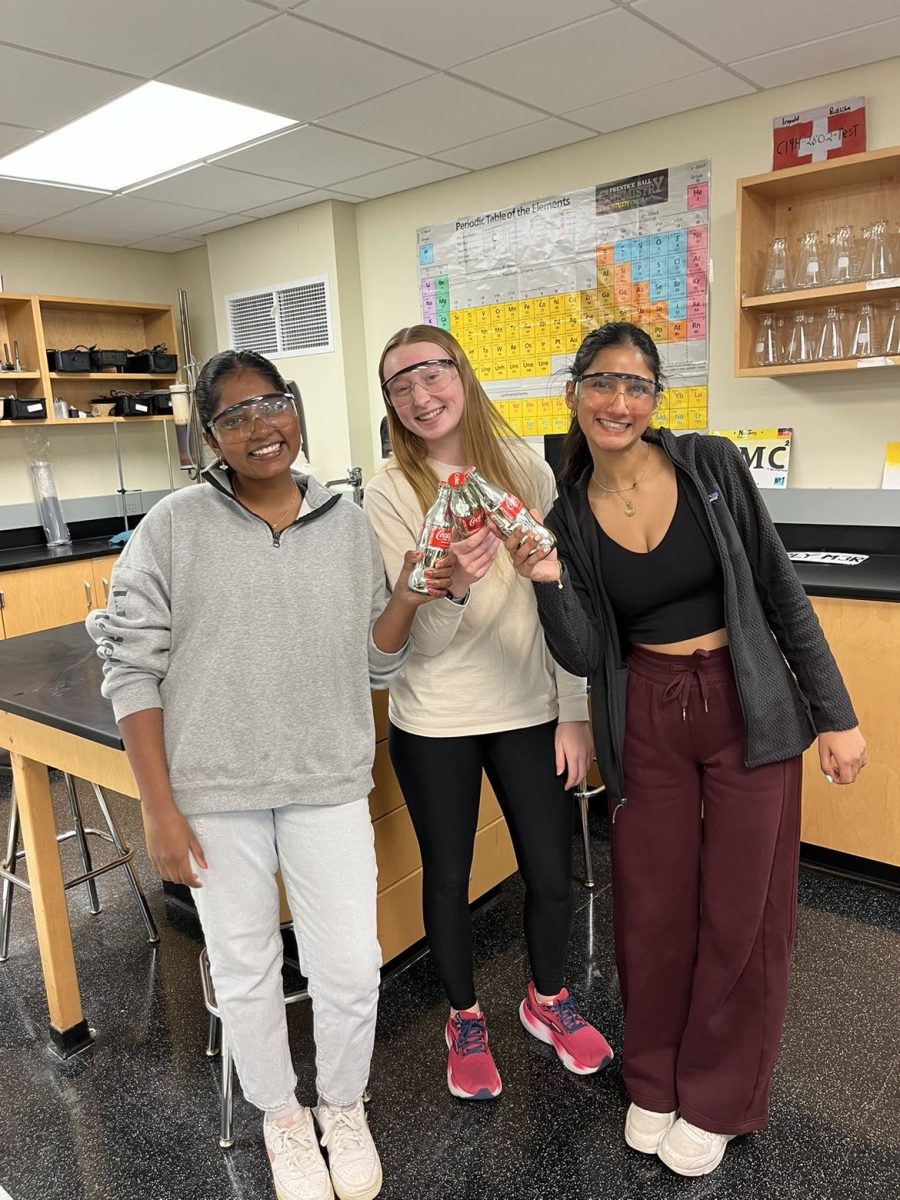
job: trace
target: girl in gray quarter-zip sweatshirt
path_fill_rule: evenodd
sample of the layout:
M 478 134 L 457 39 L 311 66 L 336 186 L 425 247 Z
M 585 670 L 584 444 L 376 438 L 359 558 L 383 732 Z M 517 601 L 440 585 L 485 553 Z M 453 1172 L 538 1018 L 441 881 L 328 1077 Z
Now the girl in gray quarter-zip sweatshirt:
M 197 402 L 208 443 L 221 457 L 200 484 L 167 496 L 143 519 L 112 573 L 107 610 L 89 615 L 88 628 L 105 660 L 103 692 L 111 701 L 140 791 L 150 860 L 164 878 L 191 886 L 204 932 L 217 1001 L 245 1096 L 267 1114 L 262 1128 L 279 1196 L 377 1195 L 382 1170 L 362 1106 L 374 1039 L 380 960 L 376 931 L 376 865 L 368 799 L 375 740 L 370 688 L 384 688 L 406 660 L 408 635 L 417 607 L 450 588 L 451 566 L 426 571 L 430 595 L 418 595 L 405 586 L 417 554 L 407 553 L 399 586 L 389 595 L 381 554 L 363 511 L 289 468 L 301 449 L 298 411 L 274 365 L 255 353 L 224 351 L 206 364 L 197 386 Z M 281 871 L 301 959 L 314 1003 L 318 1103 L 314 1119 L 329 1150 L 328 1167 L 321 1155 L 311 1112 L 299 1105 L 287 1034 L 281 974 L 282 948 L 276 872 Z

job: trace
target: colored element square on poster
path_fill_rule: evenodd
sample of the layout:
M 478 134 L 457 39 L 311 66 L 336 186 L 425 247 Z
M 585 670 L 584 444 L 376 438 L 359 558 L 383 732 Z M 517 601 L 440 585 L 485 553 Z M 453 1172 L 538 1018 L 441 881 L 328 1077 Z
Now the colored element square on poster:
M 773 170 L 777 170 L 863 152 L 866 150 L 866 106 L 864 98 L 860 97 L 793 114 L 777 117 L 773 121 Z
M 892 490 L 900 489 L 900 442 L 889 442 L 886 444 L 882 488 Z

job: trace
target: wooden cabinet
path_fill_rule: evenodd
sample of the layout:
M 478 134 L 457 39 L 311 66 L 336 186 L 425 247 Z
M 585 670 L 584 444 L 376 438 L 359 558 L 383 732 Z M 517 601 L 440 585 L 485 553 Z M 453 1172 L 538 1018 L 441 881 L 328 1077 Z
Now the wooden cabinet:
M 0 294 L 0 341 L 8 344 L 11 358 L 14 342 L 18 342 L 21 372 L 0 372 L 0 395 L 46 399 L 47 417 L 40 420 L 0 420 L 0 427 L 39 424 L 68 427 L 77 423 L 69 418 L 56 418 L 53 406 L 54 397 L 87 413 L 93 401 L 109 400 L 110 389 L 127 392 L 166 388 L 177 380 L 177 374 L 136 374 L 111 371 L 75 373 L 49 371 L 46 349 L 70 349 L 78 345 L 137 351 L 164 343 L 170 353 L 179 353 L 172 309 L 169 305 L 101 300 L 90 298 Z M 169 420 L 167 416 L 152 417 L 91 417 L 92 424 L 127 420 L 140 422 Z
M 91 559 L 23 569 L 0 574 L 0 613 L 6 637 L 13 637 L 84 620 L 88 612 L 100 602 L 96 600 L 93 565 Z
M 93 585 L 93 607 L 104 607 L 108 601 L 110 575 L 113 567 L 118 558 L 116 553 L 91 560 L 91 574 Z
M 832 598 L 813 598 L 812 603 L 844 677 L 868 746 L 868 763 L 855 784 L 845 787 L 826 783 L 821 772 L 816 743 L 807 752 L 804 763 L 803 808 L 801 835 L 803 842 L 900 867 L 900 727 L 897 719 L 900 701 L 900 603 Z
M 762 294 L 768 247 L 775 237 L 786 237 L 791 248 L 805 231 L 819 231 L 822 241 L 822 254 L 827 252 L 827 234 L 839 225 L 853 225 L 858 239 L 862 228 L 877 220 L 886 219 L 892 236 L 900 220 L 900 148 L 891 148 L 778 171 L 737 181 L 736 244 L 735 373 L 738 377 L 777 376 L 850 369 L 874 365 L 900 365 L 900 356 L 889 359 L 852 359 L 759 367 L 754 365 L 754 351 L 761 312 L 784 313 L 799 309 L 822 311 L 827 305 L 854 306 L 865 299 L 874 302 L 900 297 L 900 263 L 894 263 L 896 278 L 768 294 Z

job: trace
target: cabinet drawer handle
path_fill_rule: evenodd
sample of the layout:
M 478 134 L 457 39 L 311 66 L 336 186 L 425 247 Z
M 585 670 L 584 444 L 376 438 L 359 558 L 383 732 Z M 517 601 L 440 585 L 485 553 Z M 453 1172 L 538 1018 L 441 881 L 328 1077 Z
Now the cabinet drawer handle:
M 106 578 L 102 578 L 102 582 L 104 597 L 104 601 L 108 603 L 109 595 L 109 580 Z
M 84 581 L 83 585 L 85 590 L 87 611 L 89 612 L 93 609 L 92 588 L 90 581 Z

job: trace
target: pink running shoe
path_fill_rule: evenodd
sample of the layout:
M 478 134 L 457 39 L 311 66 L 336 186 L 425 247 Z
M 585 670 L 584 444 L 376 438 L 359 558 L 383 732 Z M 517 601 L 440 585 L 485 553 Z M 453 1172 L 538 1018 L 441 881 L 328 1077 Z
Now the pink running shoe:
M 525 1029 L 540 1041 L 553 1046 L 564 1066 L 576 1074 L 591 1074 L 612 1062 L 613 1052 L 603 1035 L 583 1018 L 574 999 L 565 988 L 555 997 L 551 1005 L 544 1005 L 538 1002 L 535 996 L 533 983 L 529 982 L 526 995 L 519 1008 L 520 1019 Z
M 502 1085 L 493 1057 L 488 1047 L 488 1035 L 484 1015 L 470 1011 L 463 1011 L 449 1018 L 445 1030 L 445 1038 L 449 1050 L 447 1073 L 448 1088 L 453 1095 L 460 1098 L 481 1100 L 494 1098 L 500 1094 Z

